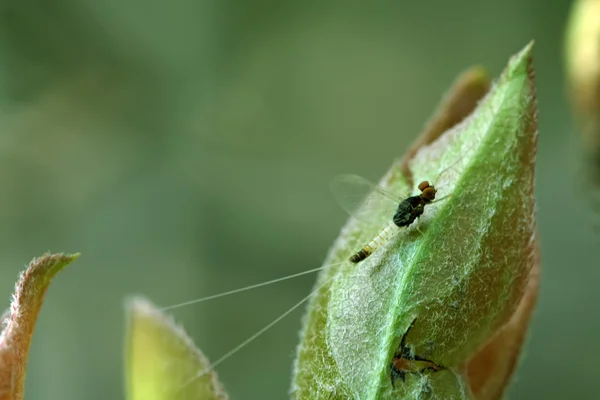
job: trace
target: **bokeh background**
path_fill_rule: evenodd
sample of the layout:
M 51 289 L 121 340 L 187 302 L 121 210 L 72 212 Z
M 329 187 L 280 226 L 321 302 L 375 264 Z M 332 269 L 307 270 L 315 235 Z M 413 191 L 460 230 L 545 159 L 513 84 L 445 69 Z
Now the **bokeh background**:
M 52 283 L 33 339 L 26 390 L 27 400 L 123 399 L 123 301 L 129 294 L 143 294 L 163 306 L 317 267 L 347 218 L 328 191 L 328 181 L 337 173 L 354 172 L 375 180 L 408 148 L 457 74 L 473 64 L 482 64 L 496 77 L 512 55 L 534 38 L 539 101 L 540 131 L 536 186 L 542 253 L 542 288 L 528 343 L 509 397 L 513 399 L 597 399 L 598 339 L 599 236 L 592 232 L 600 216 L 592 213 L 581 185 L 585 180 L 565 90 L 562 47 L 570 0 L 444 1 L 363 1 L 131 0 L 83 1 L 5 0 L 0 3 L 0 288 L 7 306 L 17 274 L 30 259 L 48 250 L 83 253 L 80 259 Z M 211 360 L 219 357 L 307 294 L 315 280 L 312 276 L 172 312 Z M 303 310 L 299 310 L 217 369 L 220 377 L 234 399 L 285 399 Z

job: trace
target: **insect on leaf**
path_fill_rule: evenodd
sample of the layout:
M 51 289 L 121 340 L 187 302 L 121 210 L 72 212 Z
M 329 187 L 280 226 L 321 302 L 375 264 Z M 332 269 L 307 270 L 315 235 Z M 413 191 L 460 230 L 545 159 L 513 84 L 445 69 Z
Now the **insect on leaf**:
M 440 177 L 435 186 L 444 190 L 438 197 L 451 196 L 425 208 L 416 229 L 403 229 L 369 257 L 357 264 L 341 263 L 356 250 L 354 244 L 381 230 L 379 217 L 387 212 L 374 209 L 374 222 L 366 225 L 351 218 L 332 248 L 317 283 L 327 283 L 310 302 L 298 348 L 291 392 L 295 399 L 370 399 L 473 398 L 468 377 L 463 374 L 468 360 L 504 326 L 509 322 L 524 296 L 532 267 L 536 263 L 535 230 L 534 170 L 537 143 L 537 118 L 531 52 L 531 43 L 511 59 L 504 72 L 471 116 L 416 152 L 409 162 L 395 163 L 380 182 L 385 191 L 395 193 L 409 185 L 403 171 L 408 167 L 413 182 L 431 181 Z M 392 386 L 390 366 L 394 363 L 402 368 L 404 379 Z M 398 353 L 401 341 L 410 326 L 403 352 Z

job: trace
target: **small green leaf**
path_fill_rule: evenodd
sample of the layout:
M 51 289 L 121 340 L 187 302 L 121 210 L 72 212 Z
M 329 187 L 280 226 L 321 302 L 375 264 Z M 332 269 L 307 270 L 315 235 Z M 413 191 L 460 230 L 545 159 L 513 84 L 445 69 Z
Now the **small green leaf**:
M 376 236 L 383 227 L 379 225 L 366 225 L 350 220 L 331 250 L 326 263 L 332 265 L 319 276 L 317 286 L 324 286 L 310 302 L 297 355 L 292 386 L 293 398 L 329 399 L 342 398 L 378 399 L 457 398 L 473 398 L 464 370 L 468 360 L 508 322 L 521 302 L 535 258 L 534 166 L 537 143 L 537 115 L 530 44 L 512 58 L 503 74 L 470 117 L 444 134 L 436 141 L 420 148 L 408 163 L 411 176 L 403 174 L 402 163 L 395 163 L 380 183 L 382 187 L 397 193 L 414 193 L 408 182 L 435 181 L 438 198 L 452 194 L 448 199 L 427 206 L 421 220 L 401 231 L 362 263 L 341 263 Z M 411 355 L 435 362 L 441 371 L 427 370 L 425 364 L 411 363 L 404 380 L 399 380 L 393 389 L 390 377 L 391 362 L 413 321 L 416 321 L 406 338 L 406 345 Z M 375 222 L 391 215 L 373 215 Z
M 197 349 L 185 332 L 173 322 L 171 318 L 163 313 L 148 301 L 141 298 L 134 298 L 128 304 L 127 309 L 128 327 L 126 337 L 126 362 L 127 400 L 209 400 L 213 399 L 220 400 L 229 399 L 213 370 L 207 370 L 210 366 L 208 360 L 201 351 Z
M 21 275 L 17 283 L 9 311 L 4 313 L 0 338 L 0 400 L 19 400 L 23 398 L 27 362 L 30 344 L 39 312 L 41 308 L 46 291 L 53 277 L 61 270 L 77 258 L 80 254 L 46 254 L 32 260 L 28 267 Z

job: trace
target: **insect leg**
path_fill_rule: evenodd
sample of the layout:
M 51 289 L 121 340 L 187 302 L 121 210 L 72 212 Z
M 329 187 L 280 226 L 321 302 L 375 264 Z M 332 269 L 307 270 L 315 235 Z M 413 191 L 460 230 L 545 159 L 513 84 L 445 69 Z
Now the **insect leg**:
M 429 204 L 433 204 L 434 203 L 439 202 L 446 199 L 447 198 L 453 195 L 453 193 L 452 193 L 450 194 L 449 194 L 438 199 L 433 200 L 429 202 Z
M 413 359 L 409 350 L 406 345 L 406 338 L 410 331 L 413 327 L 417 319 L 416 317 L 411 323 L 410 325 L 402 337 L 399 349 L 400 351 L 400 358 Z

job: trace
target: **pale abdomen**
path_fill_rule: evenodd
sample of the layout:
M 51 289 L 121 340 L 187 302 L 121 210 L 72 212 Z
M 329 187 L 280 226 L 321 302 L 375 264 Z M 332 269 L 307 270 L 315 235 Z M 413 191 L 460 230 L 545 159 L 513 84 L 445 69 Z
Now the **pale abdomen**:
M 357 263 L 365 259 L 373 253 L 377 248 L 382 246 L 382 245 L 396 234 L 399 228 L 396 224 L 391 223 L 383 229 L 380 233 L 358 252 L 351 256 L 349 259 L 352 263 Z

